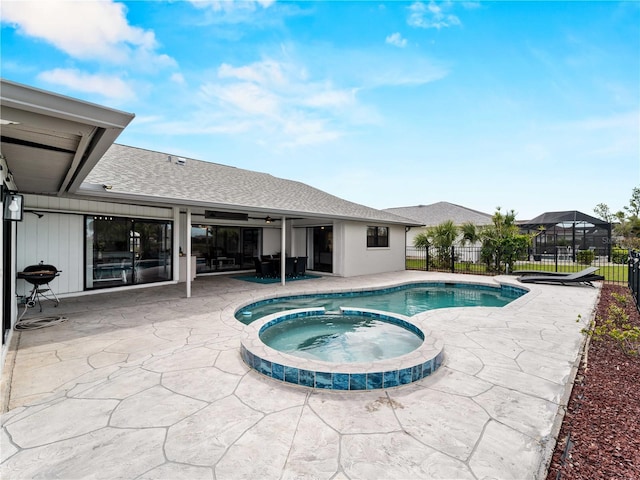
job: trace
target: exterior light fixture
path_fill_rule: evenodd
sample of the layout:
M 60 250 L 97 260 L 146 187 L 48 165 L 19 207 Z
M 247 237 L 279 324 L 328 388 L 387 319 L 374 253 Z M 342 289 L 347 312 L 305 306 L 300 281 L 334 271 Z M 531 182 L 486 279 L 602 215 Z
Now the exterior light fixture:
M 265 219 L 265 223 L 268 224 L 272 223 L 272 220 L 270 216 L 267 216 Z
M 23 221 L 23 196 L 18 194 L 12 194 L 10 193 L 5 196 L 4 203 L 4 219 L 11 221 Z
M 102 187 L 106 190 L 110 190 L 114 187 L 111 185 L 103 184 Z

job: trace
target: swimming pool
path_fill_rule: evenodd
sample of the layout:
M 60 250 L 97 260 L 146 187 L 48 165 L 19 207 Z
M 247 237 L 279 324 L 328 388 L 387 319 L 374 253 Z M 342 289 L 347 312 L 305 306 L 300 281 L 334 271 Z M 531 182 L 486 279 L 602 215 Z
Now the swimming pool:
M 502 307 L 525 294 L 528 290 L 508 285 L 494 286 L 481 284 L 438 282 L 419 282 L 372 290 L 297 295 L 270 298 L 246 305 L 236 310 L 235 318 L 245 324 L 241 345 L 241 356 L 245 363 L 256 371 L 275 380 L 306 387 L 334 390 L 370 390 L 395 387 L 418 381 L 436 371 L 444 360 L 443 340 L 432 334 L 428 325 L 428 320 L 416 315 L 424 311 L 445 308 L 479 306 Z M 324 314 L 328 312 L 341 312 L 348 315 L 359 315 L 376 318 L 401 326 L 416 333 L 421 340 L 420 346 L 407 353 L 380 360 L 372 359 L 349 361 L 343 358 L 336 361 L 297 356 L 271 347 L 262 340 L 261 333 L 278 323 L 290 320 L 303 323 L 305 317 Z M 374 342 L 383 342 L 384 338 L 377 338 Z
M 414 283 L 382 289 L 350 292 L 326 293 L 311 295 L 297 295 L 267 299 L 244 306 L 236 311 L 235 318 L 243 323 L 248 324 L 267 315 L 294 309 L 322 307 L 327 311 L 339 311 L 340 307 L 346 306 L 371 309 L 411 316 L 431 309 L 473 306 L 501 307 L 522 296 L 527 290 L 511 286 L 503 285 L 499 287 L 473 284 L 457 283 L 431 282 L 427 283 Z

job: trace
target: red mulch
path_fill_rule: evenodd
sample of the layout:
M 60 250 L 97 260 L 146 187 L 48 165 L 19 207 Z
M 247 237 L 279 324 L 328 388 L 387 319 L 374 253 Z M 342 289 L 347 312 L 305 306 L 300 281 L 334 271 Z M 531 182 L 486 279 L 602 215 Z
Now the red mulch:
M 589 343 L 586 366 L 583 361 L 578 373 L 546 480 L 640 479 L 640 356 L 625 356 L 612 340 L 593 340 Z M 623 286 L 604 284 L 596 313 L 596 321 L 604 315 L 611 303 L 616 303 L 610 293 L 629 294 L 629 289 Z M 632 324 L 640 326 L 640 315 L 631 299 L 626 309 Z M 570 434 L 570 442 L 567 450 L 567 439 Z

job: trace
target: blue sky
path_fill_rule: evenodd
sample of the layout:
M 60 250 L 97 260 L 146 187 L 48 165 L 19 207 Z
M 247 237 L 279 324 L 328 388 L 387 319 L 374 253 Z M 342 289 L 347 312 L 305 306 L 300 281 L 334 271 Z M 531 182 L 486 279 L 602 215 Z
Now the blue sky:
M 447 201 L 492 214 L 497 206 L 517 212 L 519 219 L 528 219 L 544 212 L 576 209 L 591 215 L 597 203 L 607 203 L 613 212 L 627 205 L 634 187 L 640 186 L 640 2 L 480 2 L 470 1 L 434 2 L 136 1 L 47 1 L 37 2 L 2 0 L 1 73 L 3 78 L 137 114 L 134 120 L 118 139 L 118 143 L 255 170 L 306 183 L 349 200 L 380 209 Z

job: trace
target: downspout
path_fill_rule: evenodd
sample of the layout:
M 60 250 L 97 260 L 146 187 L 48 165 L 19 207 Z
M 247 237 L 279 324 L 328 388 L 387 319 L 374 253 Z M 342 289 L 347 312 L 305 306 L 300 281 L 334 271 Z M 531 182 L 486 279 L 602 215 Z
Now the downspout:
M 286 282 L 285 283 L 286 260 L 286 218 L 283 214 L 281 224 L 281 258 L 280 265 L 281 273 L 280 271 L 281 277 L 281 285 L 284 286 Z

